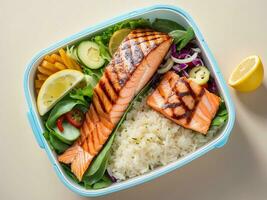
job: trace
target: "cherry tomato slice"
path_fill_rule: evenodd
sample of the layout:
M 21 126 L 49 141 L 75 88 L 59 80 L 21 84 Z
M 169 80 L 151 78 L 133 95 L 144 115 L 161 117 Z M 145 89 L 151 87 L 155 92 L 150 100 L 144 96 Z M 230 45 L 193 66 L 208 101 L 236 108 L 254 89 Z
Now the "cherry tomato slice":
M 74 108 L 74 109 L 70 111 L 67 113 L 66 114 L 66 118 L 68 122 L 72 125 L 77 128 L 80 128 L 82 126 L 84 119 L 84 114 L 81 110 Z
M 56 124 L 60 132 L 63 132 L 64 131 L 63 122 L 65 118 L 65 115 L 63 115 L 57 119 Z

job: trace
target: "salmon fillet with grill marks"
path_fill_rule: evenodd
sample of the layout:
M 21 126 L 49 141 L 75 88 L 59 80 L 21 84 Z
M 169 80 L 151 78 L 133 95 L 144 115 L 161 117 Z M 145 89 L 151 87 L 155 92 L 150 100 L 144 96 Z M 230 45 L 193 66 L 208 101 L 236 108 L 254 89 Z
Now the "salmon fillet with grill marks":
M 93 159 L 100 151 L 108 139 L 113 130 L 125 111 L 129 104 L 137 93 L 142 89 L 151 78 L 156 71 L 170 47 L 172 40 L 167 34 L 147 29 L 138 29 L 132 31 L 123 41 L 113 56 L 112 60 L 106 68 L 102 77 L 94 89 L 94 93 L 92 98 L 92 102 L 86 115 L 85 120 L 80 130 L 81 135 L 80 137 L 71 148 L 67 149 L 58 159 L 61 163 L 71 164 L 71 170 L 81 182 L 84 174 Z
M 163 78 L 159 85 L 151 95 L 147 99 L 147 104 L 151 107 L 157 111 L 161 113 L 166 117 L 178 124 L 186 128 L 188 128 L 204 134 L 206 134 L 210 126 L 211 122 L 215 115 L 219 107 L 220 102 L 220 98 L 194 82 L 184 77 L 179 77 L 176 73 L 169 71 L 171 72 L 166 73 Z

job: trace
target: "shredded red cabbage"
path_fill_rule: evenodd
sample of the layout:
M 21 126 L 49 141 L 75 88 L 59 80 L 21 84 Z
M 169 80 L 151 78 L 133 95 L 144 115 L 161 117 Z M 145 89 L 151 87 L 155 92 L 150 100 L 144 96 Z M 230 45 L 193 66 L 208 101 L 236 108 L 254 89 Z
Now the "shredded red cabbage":
M 177 73 L 178 73 L 186 69 L 188 66 L 187 64 L 177 64 L 173 66 L 173 70 Z
M 207 87 L 208 91 L 209 91 L 215 94 L 218 94 L 219 93 L 217 85 L 215 81 L 211 76 L 210 79 L 208 82 L 208 89 Z
M 185 71 L 187 70 L 184 70 L 180 73 L 183 73 L 181 74 L 187 78 L 189 78 L 189 74 Z
M 176 58 L 179 59 L 184 59 L 193 55 L 195 51 L 193 49 L 196 47 L 192 45 L 194 44 L 190 44 L 186 46 L 186 47 L 179 51 L 176 50 L 176 46 L 174 43 L 171 47 L 171 55 Z M 196 59 L 189 63 L 186 63 L 187 65 L 191 67 L 200 66 L 204 66 L 204 64 L 201 58 L 198 56 Z
M 199 58 L 198 58 L 194 60 L 193 60 L 191 64 L 194 66 L 204 66 L 204 65 L 203 61 Z
M 192 61 L 188 63 L 183 63 L 174 65 L 172 68 L 176 73 L 186 77 L 189 77 L 188 73 L 188 69 L 197 66 L 204 66 L 204 64 L 202 60 L 198 54 L 198 57 Z M 198 48 L 197 47 L 195 44 L 189 43 L 186 47 L 179 51 L 175 50 L 177 49 L 175 44 L 174 43 L 171 47 L 171 55 L 176 58 L 179 59 L 185 59 L 193 55 L 195 52 L 194 48 Z
M 117 182 L 117 179 L 108 171 L 110 170 L 106 170 L 106 175 L 109 177 L 112 182 L 113 183 Z

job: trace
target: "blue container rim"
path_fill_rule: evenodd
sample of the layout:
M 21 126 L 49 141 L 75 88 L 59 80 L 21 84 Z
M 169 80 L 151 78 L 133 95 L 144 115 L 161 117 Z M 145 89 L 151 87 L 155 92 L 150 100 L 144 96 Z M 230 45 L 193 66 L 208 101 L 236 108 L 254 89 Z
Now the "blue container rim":
M 23 82 L 24 92 L 29 111 L 28 116 L 36 138 L 41 148 L 44 148 L 59 178 L 69 189 L 78 194 L 83 196 L 92 197 L 100 196 L 104 195 L 132 187 L 136 185 L 144 183 L 176 169 L 201 156 L 214 148 L 223 146 L 227 141 L 235 122 L 235 112 L 234 105 L 231 99 L 230 94 L 221 73 L 217 63 L 206 43 L 203 37 L 191 16 L 181 8 L 175 6 L 169 5 L 158 4 L 156 5 L 139 9 L 129 12 L 89 27 L 82 31 L 64 39 L 37 53 L 27 65 L 24 74 L 24 78 Z M 181 158 L 179 164 L 173 163 L 165 166 L 164 170 L 154 170 L 147 178 L 139 177 L 135 178 L 127 182 L 123 182 L 119 184 L 114 184 L 114 186 L 109 187 L 97 190 L 93 190 L 79 189 L 65 178 L 62 172 L 58 167 L 52 152 L 46 142 L 42 134 L 41 128 L 39 124 L 37 124 L 37 114 L 32 109 L 34 106 L 30 93 L 29 86 L 29 74 L 35 62 L 44 55 L 52 50 L 78 38 L 86 35 L 96 30 L 139 15 L 154 10 L 167 10 L 177 12 L 189 21 L 195 32 L 202 41 L 202 45 L 209 57 L 209 58 L 213 64 L 214 69 L 218 75 L 217 78 L 223 90 L 225 100 L 227 103 L 229 118 L 223 134 L 208 145 L 205 145 L 188 156 Z

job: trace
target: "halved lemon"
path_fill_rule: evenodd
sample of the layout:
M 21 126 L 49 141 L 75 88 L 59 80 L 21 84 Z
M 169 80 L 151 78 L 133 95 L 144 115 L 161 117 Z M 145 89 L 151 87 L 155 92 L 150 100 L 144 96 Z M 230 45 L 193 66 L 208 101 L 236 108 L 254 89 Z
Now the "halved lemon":
M 264 69 L 261 60 L 259 56 L 254 55 L 246 58 L 236 67 L 230 76 L 229 81 L 228 80 L 229 85 L 239 91 L 243 92 L 247 92 L 252 91 L 259 87 L 261 84 L 263 80 L 264 74 Z
M 109 44 L 109 50 L 111 55 L 113 55 L 116 51 L 123 40 L 131 31 L 131 29 L 124 28 L 126 29 L 121 29 L 115 32 L 110 39 Z
M 54 105 L 72 89 L 81 81 L 84 79 L 84 74 L 79 71 L 70 69 L 66 69 L 58 72 L 52 75 L 45 81 L 40 90 L 37 99 L 37 106 L 39 113 L 41 116 L 48 112 Z

